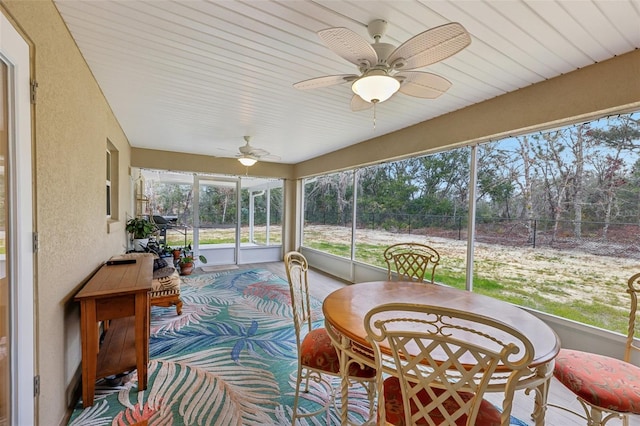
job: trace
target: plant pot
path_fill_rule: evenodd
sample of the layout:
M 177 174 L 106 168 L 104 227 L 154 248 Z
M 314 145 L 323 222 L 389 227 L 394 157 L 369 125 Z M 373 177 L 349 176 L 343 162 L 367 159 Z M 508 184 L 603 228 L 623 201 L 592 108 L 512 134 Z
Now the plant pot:
M 179 259 L 181 254 L 181 250 L 177 249 L 175 250 L 173 250 L 172 253 L 174 260 L 178 260 Z
M 191 263 L 181 263 L 180 266 L 180 275 L 190 275 L 193 271 L 194 266 L 193 262 L 189 262 Z
M 145 238 L 143 239 L 133 239 L 133 250 L 137 252 L 144 252 L 149 242 L 149 238 Z

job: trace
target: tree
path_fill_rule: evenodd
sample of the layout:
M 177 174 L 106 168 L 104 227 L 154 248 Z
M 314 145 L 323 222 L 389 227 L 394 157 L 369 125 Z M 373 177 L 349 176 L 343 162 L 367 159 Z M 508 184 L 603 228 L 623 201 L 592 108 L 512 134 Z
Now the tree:
M 495 146 L 483 145 L 478 148 L 478 160 L 477 183 L 476 201 L 483 199 L 487 201 L 493 206 L 492 213 L 497 216 L 511 218 L 511 201 L 515 192 L 514 181 L 510 168 L 507 166 L 512 163 L 511 158 L 508 152 Z
M 535 159 L 531 145 L 531 139 L 527 136 L 523 136 L 516 139 L 518 143 L 517 149 L 518 161 L 511 163 L 515 166 L 508 167 L 511 171 L 512 178 L 520 188 L 523 208 L 522 215 L 526 220 L 526 226 L 528 233 L 528 242 L 532 242 L 534 238 L 533 220 L 535 219 L 533 205 L 533 193 L 532 188 L 535 175 L 535 170 L 534 165 Z M 517 171 L 517 165 L 520 161 L 522 165 L 522 171 L 520 175 Z
M 191 201 L 192 201 L 192 184 L 168 183 L 153 180 L 145 182 L 145 193 L 149 198 L 150 208 L 152 212 L 164 215 L 172 215 L 177 216 L 179 223 L 191 223 L 192 219 Z
M 635 218 L 635 222 L 640 226 L 640 159 L 638 159 L 633 166 L 629 175 L 624 185 L 620 189 L 620 197 L 626 208 L 622 211 L 629 214 L 625 214 L 625 217 L 630 216 Z
M 588 152 L 593 145 L 592 138 L 588 137 L 590 129 L 589 125 L 582 124 L 576 126 L 570 131 L 566 133 L 571 151 L 573 153 L 574 173 L 572 180 L 573 186 L 573 197 L 572 201 L 574 214 L 574 236 L 578 238 L 582 238 L 582 223 L 583 219 L 582 214 L 584 175 L 585 158 L 591 154 Z
M 553 222 L 553 230 L 552 239 L 557 238 L 558 227 L 565 207 L 564 203 L 567 191 L 572 175 L 571 163 L 567 161 L 566 146 L 563 142 L 562 131 L 554 131 L 531 137 L 535 144 L 532 146 L 535 160 L 535 166 L 541 178 L 545 190 L 544 195 L 546 199 L 549 210 L 550 216 Z
M 629 171 L 624 160 L 625 154 L 640 150 L 640 123 L 629 116 L 610 117 L 607 128 L 589 130 L 588 135 L 594 142 L 607 148 L 606 155 L 592 156 L 591 161 L 597 172 L 598 180 L 598 188 L 601 195 L 604 217 L 603 237 L 606 238 L 609 226 L 612 219 L 612 212 L 617 198 L 618 190 L 625 185 Z
M 311 202 L 305 204 L 305 212 L 307 220 L 325 223 L 344 225 L 351 220 L 349 214 L 352 210 L 352 193 L 353 171 L 348 171 L 325 175 L 315 178 L 306 186 L 306 199 Z
M 447 215 L 456 214 L 458 210 L 466 211 L 465 207 L 468 199 L 470 152 L 469 148 L 460 148 L 427 156 L 420 158 L 421 166 L 415 180 L 420 192 L 421 208 L 433 214 Z

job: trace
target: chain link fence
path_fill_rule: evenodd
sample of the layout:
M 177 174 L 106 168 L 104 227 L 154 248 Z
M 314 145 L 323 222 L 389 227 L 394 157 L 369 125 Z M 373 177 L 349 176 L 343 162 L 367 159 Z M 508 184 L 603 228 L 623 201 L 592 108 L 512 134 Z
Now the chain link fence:
M 636 259 L 640 259 L 640 224 L 630 223 L 620 223 L 561 221 L 538 219 L 529 220 L 496 218 L 483 218 L 476 221 L 476 242 L 518 247 L 546 247 L 561 250 L 576 250 L 592 254 Z M 379 230 L 401 234 L 410 234 L 463 240 L 467 238 L 468 229 L 466 216 L 449 216 L 369 213 L 358 218 L 357 228 Z M 350 227 L 351 223 L 342 223 L 339 225 Z

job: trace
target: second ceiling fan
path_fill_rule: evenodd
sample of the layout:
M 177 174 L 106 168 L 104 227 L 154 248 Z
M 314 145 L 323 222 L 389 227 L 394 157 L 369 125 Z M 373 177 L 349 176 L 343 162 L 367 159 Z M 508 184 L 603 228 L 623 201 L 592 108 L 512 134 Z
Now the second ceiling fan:
M 397 92 L 419 98 L 434 99 L 446 92 L 451 86 L 451 81 L 432 73 L 414 70 L 444 60 L 470 45 L 471 37 L 464 27 L 458 23 L 450 23 L 427 30 L 413 37 L 397 47 L 379 41 L 385 33 L 388 25 L 385 20 L 374 20 L 367 26 L 370 36 L 375 40 L 372 44 L 351 30 L 342 27 L 325 29 L 318 32 L 320 39 L 335 53 L 357 66 L 360 74 L 349 74 L 331 75 L 309 79 L 293 84 L 295 88 L 304 90 L 325 87 L 349 82 L 354 93 L 351 102 L 351 110 L 356 111 L 365 110 L 380 102 L 387 100 Z
M 244 136 L 245 145 L 238 147 L 239 152 L 236 156 L 240 162 L 244 165 L 248 167 L 253 165 L 259 160 L 271 160 L 276 161 L 280 160 L 280 157 L 275 155 L 270 154 L 269 152 L 263 149 L 254 147 L 255 146 L 250 145 L 251 136 Z

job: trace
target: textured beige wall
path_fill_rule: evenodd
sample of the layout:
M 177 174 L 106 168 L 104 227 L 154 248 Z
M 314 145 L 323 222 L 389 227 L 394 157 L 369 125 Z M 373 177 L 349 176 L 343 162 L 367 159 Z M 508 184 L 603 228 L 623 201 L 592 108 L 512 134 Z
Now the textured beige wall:
M 125 238 L 124 227 L 115 223 L 107 233 L 105 190 L 105 154 L 108 138 L 118 150 L 120 159 L 119 182 L 119 206 L 130 207 L 127 170 L 130 159 L 130 147 L 94 79 L 54 6 L 49 0 L 35 1 L 6 1 L 1 3 L 33 44 L 34 75 L 39 85 L 34 113 L 35 133 L 36 225 L 40 240 L 40 249 L 37 255 L 37 299 L 36 303 L 37 343 L 37 372 L 42 377 L 37 416 L 41 425 L 58 424 L 65 414 L 67 389 L 80 364 L 79 310 L 72 298 L 79 287 L 106 258 L 124 250 Z M 127 216 L 122 207 L 118 214 L 121 219 Z
M 539 123 L 544 123 L 547 128 L 590 118 L 615 111 L 640 109 L 640 49 L 626 54 L 495 98 L 418 124 L 296 165 L 294 174 L 298 177 L 311 176 L 333 170 L 346 169 L 361 165 L 378 163 L 382 159 L 400 158 L 421 153 L 433 152 L 446 146 L 454 146 L 472 142 L 493 140 L 509 135 L 524 133 L 532 129 L 541 130 Z

